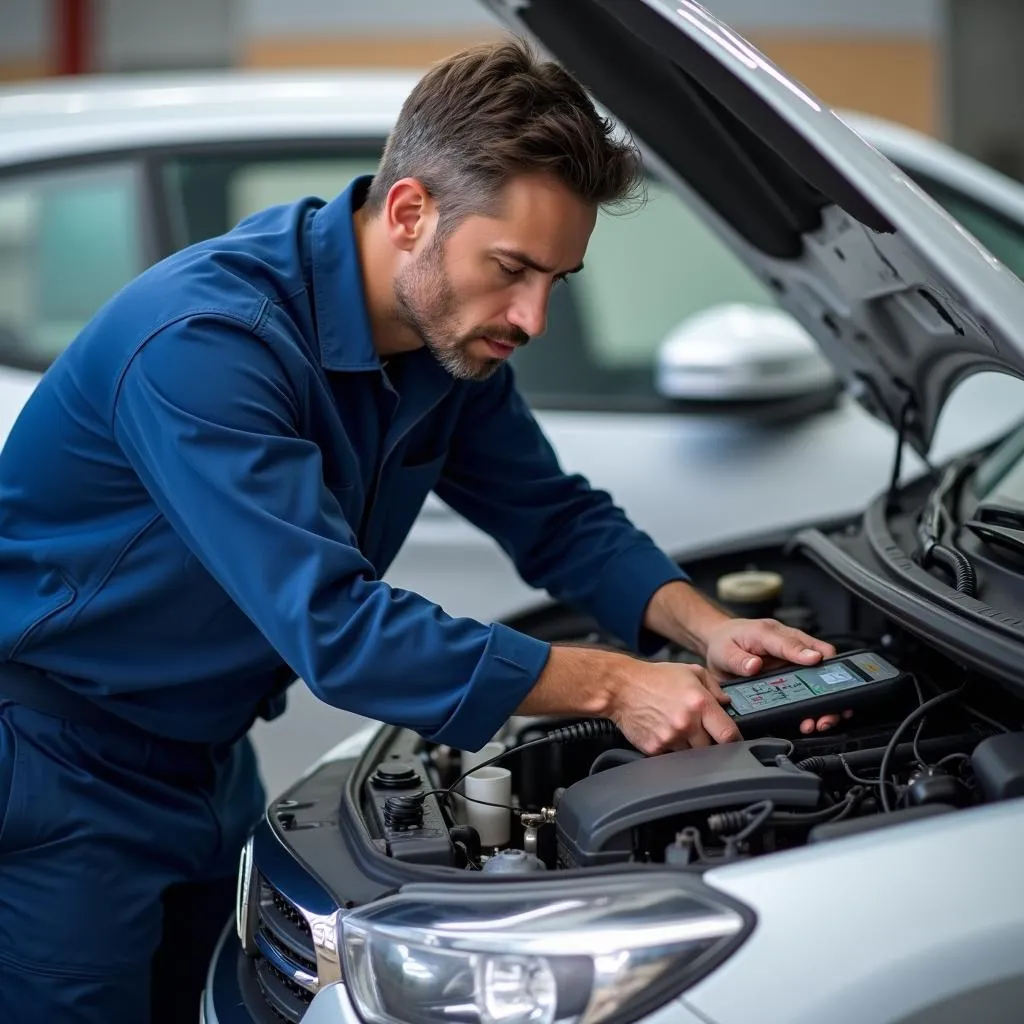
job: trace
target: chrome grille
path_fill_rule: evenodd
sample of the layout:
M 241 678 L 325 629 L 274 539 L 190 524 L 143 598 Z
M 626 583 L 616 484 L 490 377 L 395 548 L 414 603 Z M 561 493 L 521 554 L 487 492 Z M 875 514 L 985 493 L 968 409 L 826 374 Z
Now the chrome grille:
M 312 999 L 312 994 L 294 983 L 267 959 L 259 958 L 255 966 L 257 983 L 265 1001 L 276 1017 L 291 1024 L 299 1024 Z
M 254 937 L 256 949 L 256 976 L 263 998 L 278 1017 L 293 1024 L 301 1020 L 318 987 L 316 952 L 309 923 L 296 906 L 263 878 L 257 877 L 259 895 L 256 926 Z

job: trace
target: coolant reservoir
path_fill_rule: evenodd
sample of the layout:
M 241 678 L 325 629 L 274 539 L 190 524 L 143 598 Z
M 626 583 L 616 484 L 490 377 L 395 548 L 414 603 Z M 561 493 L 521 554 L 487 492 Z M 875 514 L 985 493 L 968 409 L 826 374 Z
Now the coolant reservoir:
M 716 590 L 717 599 L 735 615 L 744 618 L 771 618 L 782 596 L 783 578 L 780 573 L 758 570 L 744 570 L 720 576 L 717 581 Z

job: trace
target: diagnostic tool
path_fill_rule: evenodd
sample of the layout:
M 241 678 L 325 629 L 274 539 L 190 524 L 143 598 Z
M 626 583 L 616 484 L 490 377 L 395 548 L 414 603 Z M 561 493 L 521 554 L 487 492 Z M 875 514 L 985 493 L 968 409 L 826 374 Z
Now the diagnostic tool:
M 770 730 L 795 726 L 803 719 L 885 701 L 893 696 L 909 676 L 871 650 L 860 650 L 843 654 L 811 666 L 794 666 L 769 674 L 726 682 L 722 688 L 732 701 L 724 709 L 736 721 L 745 738 Z

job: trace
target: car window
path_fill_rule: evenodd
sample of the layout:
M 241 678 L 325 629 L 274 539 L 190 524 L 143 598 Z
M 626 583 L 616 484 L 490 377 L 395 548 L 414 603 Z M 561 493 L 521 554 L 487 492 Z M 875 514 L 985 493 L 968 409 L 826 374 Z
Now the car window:
M 654 386 L 654 368 L 660 342 L 687 317 L 721 303 L 739 302 L 775 306 L 771 293 L 680 197 L 661 183 L 650 180 L 647 203 L 629 213 L 601 212 L 585 256 L 585 269 L 553 292 L 548 334 L 516 355 L 514 363 L 522 389 L 541 405 L 567 405 L 590 407 L 661 405 Z
M 1024 229 L 1021 224 L 967 195 L 946 185 L 919 175 L 914 175 L 916 181 L 926 191 L 988 249 L 995 256 L 1017 275 L 1024 278 Z
M 321 152 L 274 155 L 263 152 L 212 154 L 178 157 L 166 163 L 163 174 L 175 249 L 227 232 L 244 218 L 267 207 L 290 202 L 311 195 L 329 199 L 344 189 L 354 177 L 375 172 L 380 151 L 374 149 L 363 153 L 338 154 Z
M 145 267 L 138 174 L 132 165 L 111 165 L 0 178 L 0 363 L 35 370 L 43 371 L 77 334 L 102 304 Z

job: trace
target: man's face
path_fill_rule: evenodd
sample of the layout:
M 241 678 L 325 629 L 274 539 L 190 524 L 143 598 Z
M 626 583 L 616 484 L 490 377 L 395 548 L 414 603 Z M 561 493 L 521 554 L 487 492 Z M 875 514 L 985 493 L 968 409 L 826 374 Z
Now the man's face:
M 582 269 L 584 253 L 596 220 L 596 209 L 576 197 L 558 181 L 542 174 L 514 178 L 505 189 L 499 208 L 492 216 L 469 215 L 441 242 L 435 231 L 397 275 L 394 288 L 397 314 L 422 340 L 445 369 L 458 379 L 484 380 L 517 348 L 544 332 L 551 290 L 569 274 Z

